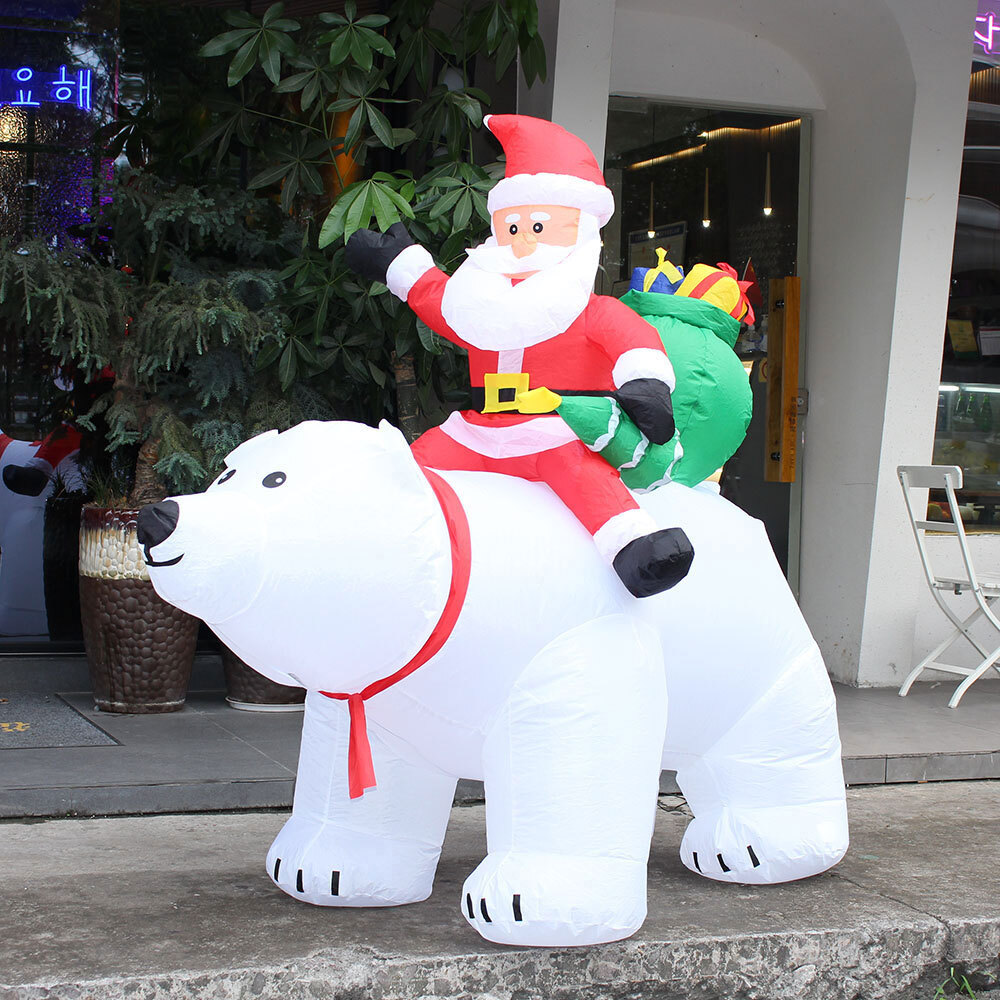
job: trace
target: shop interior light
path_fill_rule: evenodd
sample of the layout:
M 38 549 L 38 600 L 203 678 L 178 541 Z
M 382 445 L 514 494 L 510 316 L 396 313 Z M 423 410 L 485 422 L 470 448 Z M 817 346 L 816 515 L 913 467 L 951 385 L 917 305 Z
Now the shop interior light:
M 709 196 L 709 168 L 705 167 L 704 192 L 704 196 L 702 226 L 706 229 L 710 227 Z
M 771 156 L 769 150 L 766 155 L 764 201 L 763 214 L 768 217 L 772 215 L 771 190 Z
M 969 392 L 975 394 L 1000 394 L 1000 385 L 988 385 L 976 384 L 972 385 L 963 383 L 961 384 L 943 384 L 939 385 L 939 393 Z
M 649 191 L 649 214 L 647 235 L 649 239 L 653 239 L 655 236 L 654 211 L 654 182 L 650 180 Z
M 626 169 L 631 170 L 637 170 L 646 168 L 689 156 L 700 153 L 705 149 L 705 143 L 695 146 L 681 149 L 675 152 L 669 153 L 643 160 L 637 161 L 627 165 Z

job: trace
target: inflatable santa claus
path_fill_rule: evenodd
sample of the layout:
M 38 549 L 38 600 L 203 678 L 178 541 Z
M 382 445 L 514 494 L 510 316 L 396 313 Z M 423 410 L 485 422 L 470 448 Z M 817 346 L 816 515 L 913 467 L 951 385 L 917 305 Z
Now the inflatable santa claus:
M 413 444 L 414 455 L 422 466 L 445 470 L 492 471 L 546 483 L 592 535 L 598 549 L 634 597 L 647 597 L 672 587 L 686 575 L 693 559 L 692 545 L 680 527 L 658 528 L 651 515 L 641 509 L 614 467 L 585 445 L 555 411 L 561 396 L 590 395 L 611 396 L 651 442 L 662 445 L 675 437 L 671 398 L 675 375 L 656 329 L 616 299 L 592 293 L 601 251 L 600 230 L 614 212 L 614 200 L 591 150 L 583 141 L 552 122 L 519 115 L 494 115 L 483 119 L 506 153 L 506 173 L 487 197 L 493 236 L 473 249 L 451 278 L 435 266 L 428 250 L 414 243 L 400 222 L 382 234 L 367 229 L 354 233 L 347 244 L 347 264 L 363 277 L 383 282 L 433 330 L 468 351 L 475 410 L 456 412 Z

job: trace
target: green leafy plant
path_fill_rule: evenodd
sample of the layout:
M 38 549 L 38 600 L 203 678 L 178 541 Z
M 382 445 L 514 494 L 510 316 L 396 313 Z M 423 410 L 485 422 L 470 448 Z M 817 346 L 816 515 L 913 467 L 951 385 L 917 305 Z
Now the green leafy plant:
M 256 357 L 265 344 L 284 335 L 285 316 L 274 304 L 282 285 L 275 267 L 275 242 L 287 223 L 272 205 L 272 220 L 262 219 L 262 204 L 239 189 L 169 188 L 150 175 L 125 175 L 94 229 L 107 235 L 102 257 L 93 250 L 74 248 L 55 253 L 42 241 L 0 243 L 0 317 L 47 347 L 57 359 L 83 373 L 108 372 L 112 385 L 77 422 L 91 430 L 98 417 L 106 424 L 108 450 L 137 449 L 130 498 L 134 504 L 159 499 L 169 490 L 199 488 L 217 467 L 223 455 L 243 438 Z
M 490 97 L 475 81 L 502 78 L 518 58 L 527 83 L 546 75 L 535 0 L 467 0 L 444 12 L 429 0 L 396 0 L 385 14 L 359 15 L 353 0 L 341 12 L 290 21 L 278 2 L 259 17 L 241 12 L 224 15 L 231 28 L 206 41 L 200 52 L 209 61 L 225 56 L 230 94 L 214 106 L 213 119 L 193 154 L 211 152 L 222 167 L 241 156 L 247 164 L 249 188 L 274 198 L 302 227 L 303 239 L 280 273 L 288 288 L 280 301 L 288 316 L 288 336 L 260 352 L 259 368 L 275 367 L 282 388 L 304 380 L 324 380 L 339 415 L 372 421 L 383 416 L 397 419 L 411 436 L 462 396 L 462 366 L 454 351 L 425 328 L 381 285 L 361 287 L 347 270 L 343 258 L 344 243 L 356 230 L 373 226 L 383 230 L 400 221 L 450 269 L 460 261 L 464 248 L 480 240 L 488 224 L 486 195 L 501 170 L 477 138 Z
M 217 12 L 138 0 L 122 9 L 122 99 L 118 118 L 99 133 L 108 155 L 128 159 L 89 225 L 80 226 L 62 249 L 45 240 L 0 240 L 0 321 L 88 379 L 103 370 L 111 385 L 77 419 L 86 429 L 100 426 L 116 473 L 110 487 L 107 468 L 96 466 L 91 482 L 107 498 L 139 504 L 206 485 L 229 450 L 254 433 L 311 418 L 395 419 L 412 435 L 462 395 L 463 363 L 382 286 L 360 287 L 344 264 L 344 239 L 361 226 L 387 227 L 400 220 L 450 268 L 487 227 L 486 194 L 500 168 L 476 137 L 489 96 L 473 83 L 510 72 L 517 56 L 528 81 L 545 74 L 534 0 L 468 0 L 442 12 L 428 0 L 397 0 L 385 14 L 360 16 L 350 0 L 342 10 L 294 21 L 275 3 L 262 15 Z

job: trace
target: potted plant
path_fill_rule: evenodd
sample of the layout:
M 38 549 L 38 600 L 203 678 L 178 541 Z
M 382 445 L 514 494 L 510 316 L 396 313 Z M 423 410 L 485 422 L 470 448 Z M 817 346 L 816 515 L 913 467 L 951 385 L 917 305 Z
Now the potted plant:
M 405 216 L 418 240 L 435 248 L 444 264 L 455 264 L 485 226 L 489 167 L 474 164 L 473 148 L 488 95 L 472 86 L 474 73 L 510 74 L 518 53 L 528 82 L 545 71 L 534 2 L 462 3 L 453 24 L 437 24 L 431 3 L 400 0 L 384 15 L 358 16 L 354 3 L 299 24 L 274 5 L 260 18 L 239 11 L 226 15 L 233 29 L 211 39 L 196 58 L 196 38 L 216 14 L 141 2 L 122 12 L 125 82 L 118 118 L 103 133 L 111 157 L 127 156 L 132 167 L 120 171 L 90 225 L 77 228 L 87 244 L 53 249 L 50 241 L 0 240 L 0 319 L 85 373 L 107 370 L 114 382 L 79 422 L 85 427 L 104 420 L 108 453 L 130 456 L 124 484 L 105 514 L 88 513 L 81 553 L 117 552 L 119 564 L 141 581 L 142 570 L 131 535 L 134 511 L 169 494 L 204 489 L 232 447 L 254 433 L 309 418 L 395 419 L 411 437 L 461 396 L 463 363 L 381 287 L 361 289 L 342 263 L 344 241 L 354 229 L 375 223 L 384 228 Z M 100 611 L 92 593 L 85 604 L 98 616 L 122 618 L 115 604 Z M 233 53 L 224 82 L 225 67 L 212 56 Z
M 283 318 L 273 307 L 274 271 L 246 257 L 244 215 L 253 196 L 184 187 L 168 189 L 157 178 L 133 174 L 114 190 L 113 200 L 97 221 L 108 241 L 104 256 L 75 248 L 55 251 L 40 241 L 0 243 L 0 309 L 26 336 L 40 340 L 59 360 L 86 372 L 112 371 L 110 385 L 78 423 L 92 429 L 98 416 L 106 423 L 108 450 L 131 458 L 117 489 L 84 510 L 81 539 L 81 598 L 85 643 L 94 673 L 99 706 L 115 711 L 167 711 L 181 707 L 199 623 L 155 599 L 134 534 L 136 510 L 169 494 L 202 488 L 228 450 L 245 437 L 254 355 L 269 338 L 282 336 Z M 151 695 L 152 675 L 167 677 L 163 695 Z M 118 681 L 101 681 L 106 669 L 123 671 Z M 224 255 L 243 258 L 238 270 Z

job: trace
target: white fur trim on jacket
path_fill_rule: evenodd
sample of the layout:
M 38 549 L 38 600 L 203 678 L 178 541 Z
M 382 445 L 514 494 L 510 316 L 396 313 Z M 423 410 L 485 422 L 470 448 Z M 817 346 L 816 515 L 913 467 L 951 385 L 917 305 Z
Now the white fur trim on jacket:
M 418 244 L 414 244 L 401 251 L 389 264 L 386 276 L 386 283 L 390 291 L 404 302 L 413 286 L 426 272 L 434 267 L 433 259 L 427 250 Z
M 639 378 L 654 378 L 665 382 L 672 393 L 676 380 L 673 368 L 666 354 L 651 348 L 633 348 L 621 354 L 614 366 L 612 374 L 615 387 L 619 388 L 628 381 Z
M 625 545 L 634 540 L 657 530 L 659 526 L 650 514 L 643 510 L 636 509 L 622 512 L 610 518 L 593 536 L 594 542 L 605 561 L 610 564 Z
M 547 204 L 576 207 L 597 217 L 600 226 L 604 226 L 614 213 L 615 207 L 613 194 L 609 188 L 576 176 L 543 172 L 532 174 L 520 174 L 501 179 L 488 194 L 488 210 L 490 214 L 500 209 L 529 204 Z
M 467 422 L 459 412 L 453 412 L 439 428 L 459 444 L 475 453 L 495 459 L 512 458 L 543 452 L 577 440 L 577 436 L 559 416 L 544 416 L 510 426 L 484 426 Z

